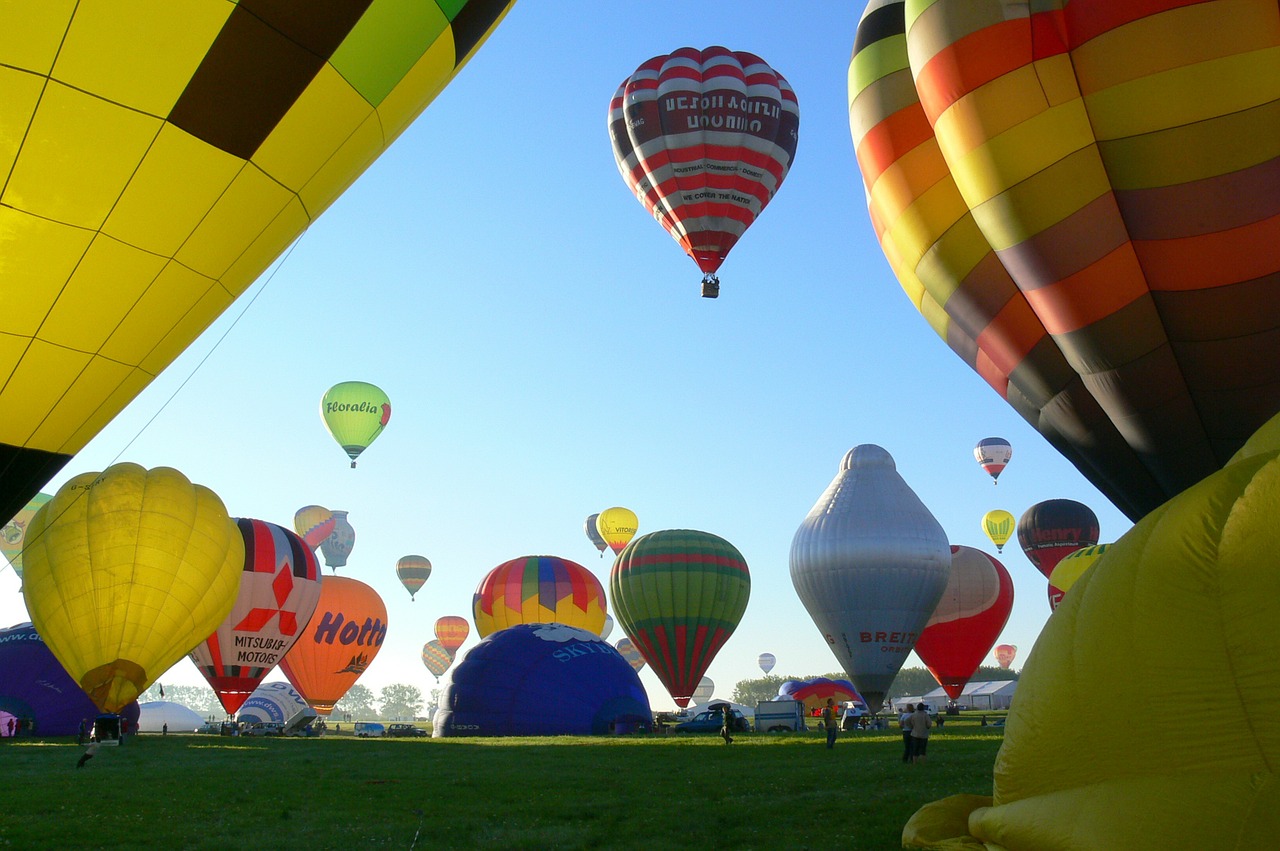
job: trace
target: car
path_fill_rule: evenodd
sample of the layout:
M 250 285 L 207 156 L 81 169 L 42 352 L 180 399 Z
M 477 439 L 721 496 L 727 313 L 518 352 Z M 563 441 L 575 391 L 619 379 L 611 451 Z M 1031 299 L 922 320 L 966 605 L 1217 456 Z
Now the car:
M 383 724 L 375 722 L 356 722 L 354 726 L 354 732 L 356 737 L 383 737 L 387 730 Z
M 242 735 L 249 736 L 283 736 L 283 724 L 279 722 L 269 722 L 256 722 L 250 725 L 243 731 Z
M 385 735 L 389 737 L 428 737 L 429 733 L 426 730 L 407 723 L 393 723 L 387 727 Z
M 719 733 L 723 725 L 723 713 L 721 709 L 713 707 L 699 712 L 689 720 L 675 725 L 672 729 L 678 733 L 699 733 L 704 732 Z M 732 732 L 748 732 L 752 729 L 750 723 L 739 709 L 731 709 Z

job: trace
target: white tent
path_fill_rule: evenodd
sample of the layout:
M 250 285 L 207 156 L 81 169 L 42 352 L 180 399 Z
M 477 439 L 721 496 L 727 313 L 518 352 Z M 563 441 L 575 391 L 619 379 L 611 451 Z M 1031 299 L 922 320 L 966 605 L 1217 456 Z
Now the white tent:
M 139 704 L 140 712 L 138 726 L 139 731 L 145 733 L 162 733 L 166 724 L 169 733 L 194 732 L 204 724 L 204 719 L 198 714 L 184 705 L 168 701 L 153 701 Z

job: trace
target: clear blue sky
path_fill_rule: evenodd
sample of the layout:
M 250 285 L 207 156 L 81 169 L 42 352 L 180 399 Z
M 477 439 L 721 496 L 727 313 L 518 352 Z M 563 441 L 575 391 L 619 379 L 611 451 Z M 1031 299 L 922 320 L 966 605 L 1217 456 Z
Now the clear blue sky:
M 388 641 L 360 682 L 374 690 L 398 682 L 434 687 L 418 656 L 439 615 L 470 615 L 471 594 L 487 570 L 517 555 L 550 553 L 581 562 L 607 585 L 608 567 L 582 532 L 587 514 L 622 504 L 638 513 L 641 533 L 666 528 L 701 528 L 734 542 L 751 565 L 753 594 L 741 626 L 708 671 L 723 698 L 738 680 L 758 676 L 757 654 L 774 652 L 778 674 L 815 674 L 839 668 L 792 589 L 787 556 L 795 530 L 855 444 L 879 443 L 956 543 L 994 550 L 978 526 L 984 511 L 1001 506 L 1017 515 L 1039 500 L 1071 497 L 1095 509 L 1108 542 L 1131 524 L 938 339 L 903 295 L 873 237 L 848 129 L 846 76 L 860 4 L 741 2 L 531 2 L 523 0 L 438 99 L 256 285 L 44 489 L 118 460 L 176 468 L 220 494 L 231 513 L 291 525 L 294 510 L 311 502 L 348 511 L 358 539 L 344 574 L 372 584 L 388 604 Z M 802 110 L 797 160 L 780 192 L 721 268 L 722 297 L 701 299 L 698 268 L 636 202 L 616 171 L 605 124 L 609 98 L 643 60 L 682 47 L 715 45 L 758 53 L 793 84 Z M 354 378 L 381 385 L 393 401 L 391 424 L 353 470 L 319 421 L 319 398 L 330 385 Z M 1001 557 L 1015 578 L 1016 608 L 1000 640 L 1019 645 L 1019 668 L 1049 615 L 1044 581 L 1012 540 Z M 1015 457 L 996 488 L 973 460 L 972 445 L 987 435 L 1010 439 Z M 393 573 L 396 559 L 411 552 L 429 557 L 435 570 L 413 604 Z M 12 570 L 0 571 L 0 625 L 28 620 Z M 655 709 L 673 704 L 647 667 L 641 675 Z M 204 680 L 185 659 L 161 681 L 194 684 Z

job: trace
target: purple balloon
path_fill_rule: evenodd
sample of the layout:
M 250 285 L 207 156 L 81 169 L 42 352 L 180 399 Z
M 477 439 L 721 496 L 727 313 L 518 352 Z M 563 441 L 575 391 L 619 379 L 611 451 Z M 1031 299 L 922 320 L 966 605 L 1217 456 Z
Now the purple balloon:
M 35 723 L 34 736 L 75 736 L 83 719 L 91 727 L 100 710 L 65 670 L 29 622 L 0 630 L 0 710 L 18 718 L 31 718 Z M 135 700 L 123 709 L 121 717 L 129 720 L 129 730 L 136 730 L 140 711 Z

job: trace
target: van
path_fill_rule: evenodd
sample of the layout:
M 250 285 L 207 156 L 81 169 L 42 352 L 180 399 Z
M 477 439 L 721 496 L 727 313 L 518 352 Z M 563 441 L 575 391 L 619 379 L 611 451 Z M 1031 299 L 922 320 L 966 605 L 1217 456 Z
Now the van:
M 757 702 L 755 713 L 755 730 L 766 732 L 801 731 L 806 729 L 804 710 L 804 705 L 802 701 L 790 699 Z
M 355 736 L 360 737 L 383 737 L 385 734 L 385 725 L 375 722 L 357 722 L 354 727 Z

